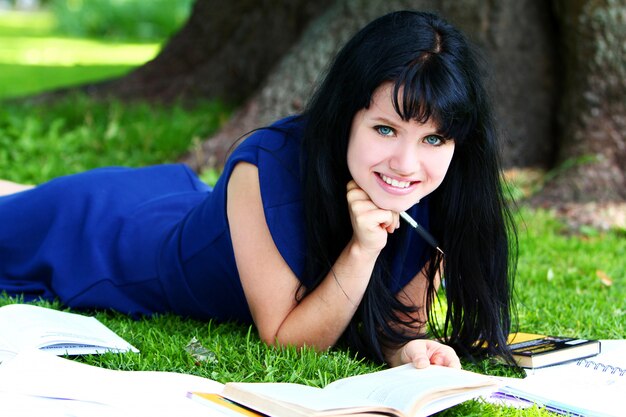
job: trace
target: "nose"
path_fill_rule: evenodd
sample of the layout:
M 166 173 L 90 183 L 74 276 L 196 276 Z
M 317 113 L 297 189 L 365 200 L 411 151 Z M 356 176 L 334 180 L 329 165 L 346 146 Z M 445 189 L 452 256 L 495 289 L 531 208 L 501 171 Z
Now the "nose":
M 407 176 L 419 171 L 421 163 L 419 148 L 415 144 L 415 142 L 407 141 L 407 143 L 398 144 L 394 149 L 389 161 L 389 165 L 391 170 L 400 175 Z

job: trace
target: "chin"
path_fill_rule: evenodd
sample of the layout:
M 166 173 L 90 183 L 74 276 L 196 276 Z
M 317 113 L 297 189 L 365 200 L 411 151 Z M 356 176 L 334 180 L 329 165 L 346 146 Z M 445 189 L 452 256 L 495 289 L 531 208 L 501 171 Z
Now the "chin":
M 408 202 L 392 201 L 385 200 L 379 201 L 372 199 L 375 205 L 381 209 L 393 211 L 398 213 L 407 210 L 413 206 L 419 201 Z

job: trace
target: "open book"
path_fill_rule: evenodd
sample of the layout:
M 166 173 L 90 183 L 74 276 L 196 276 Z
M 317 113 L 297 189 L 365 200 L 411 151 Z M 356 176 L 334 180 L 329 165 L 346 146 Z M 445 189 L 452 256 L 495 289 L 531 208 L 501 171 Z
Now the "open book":
M 85 364 L 74 360 L 52 355 L 36 349 L 27 349 L 0 364 L 0 416 L 77 416 L 100 417 L 130 417 L 181 416 L 190 417 L 225 416 L 218 412 L 208 412 L 206 407 L 188 399 L 186 394 L 190 391 L 219 392 L 222 388 L 222 384 L 203 377 L 179 373 L 156 371 L 131 371 L 113 370 Z
M 491 377 L 460 370 L 431 366 L 423 370 L 417 370 L 410 365 L 339 380 L 322 389 L 293 384 L 275 383 L 229 383 L 225 385 L 207 378 L 177 373 L 152 371 L 122 371 L 106 369 L 47 354 L 39 350 L 25 350 L 0 365 L 0 399 L 2 406 L 2 415 L 34 415 L 143 416 L 161 415 L 254 417 L 266 415 L 295 417 L 310 414 L 304 409 L 338 407 L 334 410 L 328 410 L 322 415 L 353 416 L 425 416 L 495 389 L 499 380 Z M 250 411 L 220 400 L 223 396 L 261 408 L 271 407 L 262 413 Z M 392 407 L 406 411 L 392 411 Z
M 323 388 L 319 388 L 291 383 L 226 383 L 221 394 L 225 398 L 262 414 L 274 417 L 379 416 L 417 417 L 429 415 L 471 399 L 492 392 L 498 388 L 500 380 L 496 378 L 461 370 L 432 365 L 424 369 L 416 369 L 410 364 L 377 372 L 340 379 Z M 201 399 L 201 393 L 195 393 L 192 397 L 197 400 Z
M 527 371 L 528 375 L 525 379 L 511 380 L 492 397 L 501 397 L 506 404 L 506 400 L 523 401 L 537 404 L 557 413 L 570 415 L 585 416 L 625 416 L 626 404 L 624 397 L 626 390 L 626 340 L 603 340 L 602 345 L 602 353 L 592 358 L 582 359 L 560 365 Z
M 35 348 L 45 350 L 57 355 L 71 355 L 94 354 L 108 352 L 139 352 L 136 348 L 131 345 L 95 318 L 51 309 L 28 304 L 11 304 L 0 307 L 0 362 L 27 348 Z

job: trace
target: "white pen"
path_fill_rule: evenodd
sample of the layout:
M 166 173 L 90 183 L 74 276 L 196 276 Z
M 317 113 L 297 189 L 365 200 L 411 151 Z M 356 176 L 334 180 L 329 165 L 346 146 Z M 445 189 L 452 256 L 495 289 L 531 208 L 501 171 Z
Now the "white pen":
M 406 221 L 424 240 L 437 250 L 443 255 L 444 253 L 440 247 L 439 247 L 437 242 L 431 234 L 414 220 L 410 215 L 403 211 L 399 213 L 400 217 Z

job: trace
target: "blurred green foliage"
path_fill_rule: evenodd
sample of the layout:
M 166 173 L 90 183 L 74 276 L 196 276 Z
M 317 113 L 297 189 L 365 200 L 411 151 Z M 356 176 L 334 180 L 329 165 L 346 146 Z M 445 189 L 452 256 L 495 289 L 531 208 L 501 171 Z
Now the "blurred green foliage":
M 158 53 L 163 39 L 149 43 L 145 42 L 115 41 L 102 39 L 61 36 L 56 29 L 56 17 L 49 11 L 44 10 L 35 12 L 26 12 L 8 11 L 0 13 L 0 99 L 35 94 L 43 91 L 120 76 L 151 59 Z
M 94 37 L 104 39 L 118 39 L 138 41 L 160 41 L 169 37 L 185 22 L 190 13 L 193 0 L 49 0 L 49 6 L 57 20 L 59 32 L 67 35 L 83 37 Z

